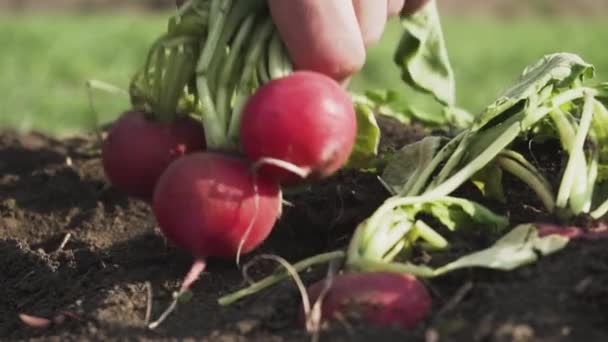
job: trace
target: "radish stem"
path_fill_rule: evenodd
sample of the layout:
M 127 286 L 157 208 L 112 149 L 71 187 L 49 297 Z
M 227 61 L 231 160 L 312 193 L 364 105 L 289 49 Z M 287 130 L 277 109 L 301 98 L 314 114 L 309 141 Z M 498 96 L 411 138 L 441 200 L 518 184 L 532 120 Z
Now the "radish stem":
M 434 198 L 448 195 L 457 189 L 465 182 L 472 177 L 475 173 L 483 168 L 514 140 L 521 131 L 519 122 L 515 122 L 508 127 L 497 139 L 472 161 L 444 182 L 435 188 L 422 194 L 426 198 Z
M 444 238 L 429 226 L 425 222 L 421 220 L 417 220 L 415 223 L 416 230 L 420 237 L 430 244 L 434 248 L 439 249 L 443 249 L 447 248 L 448 244 L 447 240 Z
M 453 155 L 454 151 L 465 138 L 469 131 L 463 131 L 447 143 L 433 158 L 429 164 L 420 174 L 416 181 L 406 195 L 409 196 L 415 196 L 420 195 L 421 190 L 426 184 L 431 175 L 437 168 L 449 155 Z
M 289 272 L 281 271 L 256 282 L 247 287 L 233 293 L 220 297 L 218 303 L 223 306 L 231 305 L 233 303 L 243 298 L 256 293 L 277 283 L 289 277 Z M 302 260 L 292 265 L 294 270 L 298 272 L 301 272 L 314 265 L 326 263 L 335 260 L 343 259 L 345 255 L 343 251 L 336 251 L 317 255 L 313 257 Z
M 216 99 L 217 113 L 218 120 L 223 124 L 224 130 L 228 130 L 228 109 L 230 100 L 229 95 L 232 95 L 232 88 L 229 84 L 229 82 L 236 68 L 235 68 L 245 42 L 249 35 L 255 20 L 255 16 L 253 13 L 243 22 L 232 44 L 226 61 L 219 75 L 218 87 Z
M 583 177 L 584 184 L 587 185 L 585 177 L 587 172 L 585 164 L 582 166 L 585 170 L 581 170 L 581 165 L 577 165 L 580 162 L 581 154 L 584 159 L 584 152 L 583 148 L 591 124 L 593 113 L 593 94 L 587 91 L 584 95 L 584 103 L 580 123 L 573 143 L 570 149 L 570 157 L 567 164 L 558 193 L 556 203 L 557 207 L 561 208 L 565 208 L 570 198 L 572 208 L 575 214 L 579 213 L 581 209 L 579 205 L 581 198 L 579 197 L 585 193 L 578 191 L 574 193 L 574 197 L 571 196 L 576 177 Z
M 499 157 L 497 161 L 501 168 L 515 176 L 529 186 L 540 198 L 548 212 L 553 212 L 555 206 L 554 197 L 551 191 L 540 177 L 538 174 L 532 172 L 517 162 L 509 158 Z

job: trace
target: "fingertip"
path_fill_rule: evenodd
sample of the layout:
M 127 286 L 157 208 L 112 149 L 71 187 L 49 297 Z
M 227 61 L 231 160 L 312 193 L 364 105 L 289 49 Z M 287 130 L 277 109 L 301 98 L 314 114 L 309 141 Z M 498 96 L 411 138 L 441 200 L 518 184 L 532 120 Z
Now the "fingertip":
M 365 47 L 351 0 L 301 0 L 297 1 L 289 0 L 268 0 L 272 16 L 296 69 L 315 71 L 325 74 L 341 82 L 360 70 L 364 65 L 366 56 Z
M 405 0 L 388 0 L 387 7 L 387 14 L 388 18 L 398 16 L 401 12 L 404 6 L 405 2 Z
M 362 39 L 366 48 L 368 48 L 378 42 L 381 38 L 384 31 L 387 19 L 388 5 L 388 0 L 353 0 L 353 6 L 355 10 L 361 33 Z

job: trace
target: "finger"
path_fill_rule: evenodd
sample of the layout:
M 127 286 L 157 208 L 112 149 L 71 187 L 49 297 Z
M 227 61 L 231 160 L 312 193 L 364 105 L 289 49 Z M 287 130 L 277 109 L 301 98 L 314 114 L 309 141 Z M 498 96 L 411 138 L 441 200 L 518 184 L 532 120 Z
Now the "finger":
M 404 6 L 405 2 L 405 0 L 388 0 L 387 8 L 388 16 L 389 17 L 393 17 L 399 15 Z
M 361 33 L 361 34 L 365 47 L 368 47 L 378 42 L 380 39 L 384 30 L 387 18 L 387 0 L 353 0 L 353 6 L 355 10 Z
M 291 58 L 296 68 L 310 70 L 323 73 L 341 82 L 362 68 L 365 60 L 365 49 L 354 9 L 351 0 L 268 0 L 273 19 L 288 50 Z

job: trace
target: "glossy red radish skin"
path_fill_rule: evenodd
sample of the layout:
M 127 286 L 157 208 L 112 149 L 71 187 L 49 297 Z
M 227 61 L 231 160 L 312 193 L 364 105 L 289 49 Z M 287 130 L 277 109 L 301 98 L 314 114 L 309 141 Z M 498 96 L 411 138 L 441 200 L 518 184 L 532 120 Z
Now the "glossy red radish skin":
M 406 329 L 413 329 L 427 317 L 431 309 L 432 299 L 425 286 L 412 275 L 386 272 L 363 272 L 361 273 L 346 273 L 335 276 L 332 285 L 323 298 L 321 313 L 321 320 L 331 320 L 339 315 L 348 319 L 353 317 L 360 318 L 363 322 L 378 326 L 399 326 Z M 312 305 L 318 298 L 325 285 L 326 281 L 322 280 L 309 287 L 308 291 Z
M 256 161 L 266 158 L 271 158 L 290 163 L 311 173 L 306 179 L 273 164 L 260 167 L 259 172 L 277 180 L 284 185 L 293 185 L 308 180 L 317 180 L 332 175 L 346 163 L 353 149 L 357 131 L 356 116 L 351 98 L 348 94 L 336 81 L 322 74 L 308 71 L 298 71 L 288 76 L 273 80 L 258 89 L 245 105 L 242 116 L 240 130 L 240 139 L 243 150 L 251 160 Z
M 161 229 L 166 236 L 177 245 L 189 251 L 196 258 L 203 259 L 207 257 L 234 258 L 237 254 L 239 246 L 247 231 L 251 227 L 242 248 L 242 254 L 252 251 L 267 238 L 280 214 L 281 206 L 281 192 L 277 183 L 262 176 L 254 177 L 248 162 L 242 158 L 207 152 L 201 152 L 184 156 L 170 165 L 159 180 L 154 194 L 153 205 L 154 214 Z M 257 186 L 257 195 L 255 194 L 254 181 Z
M 181 117 L 170 123 L 166 124 L 150 119 L 146 113 L 141 111 L 131 111 L 122 115 L 111 127 L 102 148 L 102 158 L 104 170 L 107 178 L 114 186 L 132 196 L 146 200 L 150 200 L 154 191 L 155 184 L 160 176 L 172 161 L 188 153 L 205 150 L 205 137 L 202 125 L 194 119 L 187 117 Z

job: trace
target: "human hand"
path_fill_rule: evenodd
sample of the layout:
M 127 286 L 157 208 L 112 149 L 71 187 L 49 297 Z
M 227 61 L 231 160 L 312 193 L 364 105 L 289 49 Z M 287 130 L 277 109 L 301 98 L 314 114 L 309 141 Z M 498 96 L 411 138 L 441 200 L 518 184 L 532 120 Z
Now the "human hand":
M 414 13 L 429 1 L 426 0 L 268 0 L 273 19 L 289 52 L 291 59 L 297 69 L 305 69 L 323 73 L 341 82 L 345 81 L 362 68 L 366 58 L 366 49 L 379 41 L 384 30 L 387 19 L 400 13 L 409 14 Z
M 427 0 L 268 0 L 273 19 L 286 45 L 293 63 L 297 69 L 305 69 L 323 73 L 339 81 L 343 82 L 363 67 L 366 56 L 366 49 L 377 42 L 381 38 L 387 19 L 398 14 L 413 14 L 429 1 Z M 181 6 L 184 0 L 176 0 L 177 5 Z

